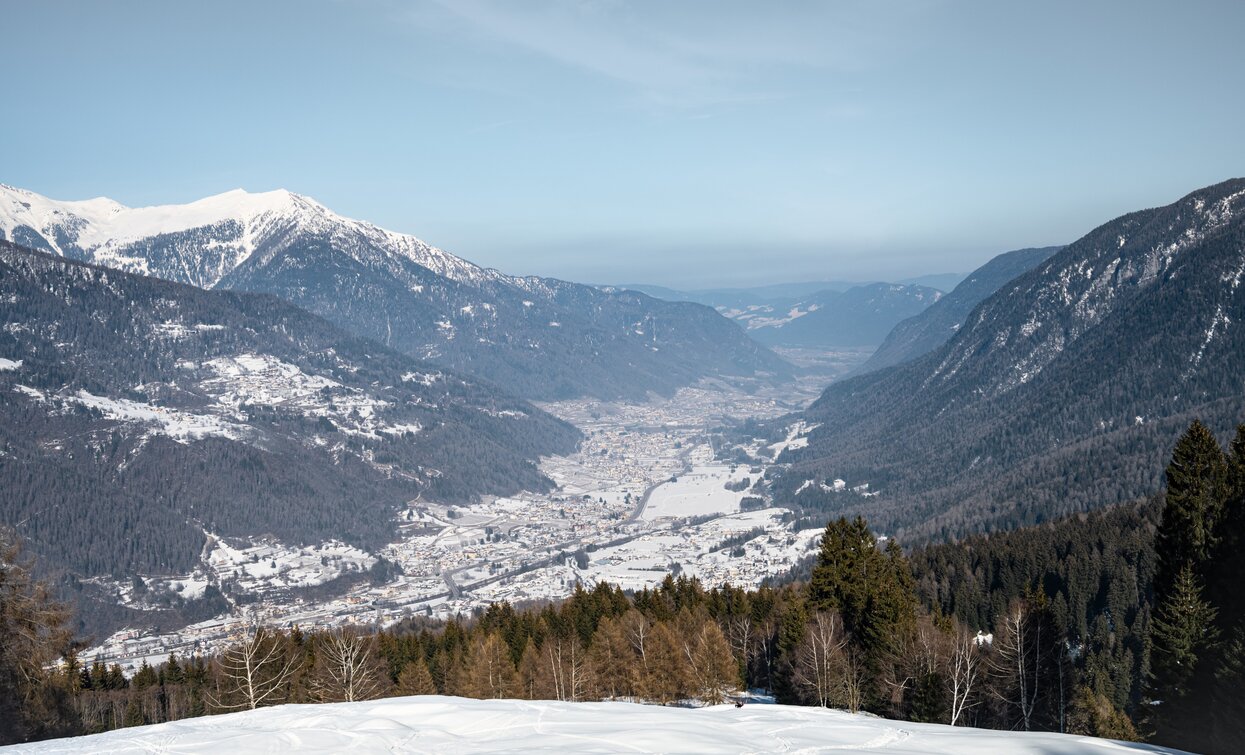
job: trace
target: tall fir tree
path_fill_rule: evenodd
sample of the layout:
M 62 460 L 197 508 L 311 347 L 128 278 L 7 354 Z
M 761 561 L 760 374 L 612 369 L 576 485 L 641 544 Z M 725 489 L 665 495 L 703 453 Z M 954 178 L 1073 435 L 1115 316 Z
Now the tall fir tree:
M 1227 465 L 1223 452 L 1211 431 L 1196 419 L 1176 444 L 1171 461 L 1166 470 L 1166 492 L 1162 520 L 1156 539 L 1156 557 L 1155 594 L 1159 601 L 1171 594 L 1180 571 L 1190 563 L 1199 578 L 1205 579 L 1204 568 L 1215 547 L 1217 525 L 1223 510 L 1223 500 L 1227 482 Z
M 1157 706 L 1154 725 L 1157 740 L 1161 742 L 1179 742 L 1184 746 L 1201 740 L 1205 724 L 1202 707 L 1206 702 L 1197 684 L 1205 670 L 1204 659 L 1215 635 L 1215 609 L 1203 596 L 1203 589 L 1191 564 L 1187 564 L 1179 571 L 1169 594 L 1158 604 L 1151 631 L 1152 655 L 1151 671 L 1153 704 Z
M 1195 420 L 1176 444 L 1166 475 L 1167 486 L 1162 517 L 1155 541 L 1154 617 L 1151 632 L 1149 696 L 1158 706 L 1151 711 L 1152 725 L 1159 740 L 1204 746 L 1203 737 L 1208 730 L 1209 700 L 1213 687 L 1214 641 L 1218 631 L 1216 602 L 1223 598 L 1221 563 L 1228 509 L 1225 501 L 1232 486 L 1228 460 L 1208 427 Z
M 1217 611 L 1216 631 L 1218 640 L 1197 679 L 1209 688 L 1209 701 L 1205 708 L 1208 716 L 1206 750 L 1216 752 L 1231 752 L 1245 736 L 1245 698 L 1240 694 L 1245 685 L 1245 597 L 1239 582 L 1245 575 L 1245 425 L 1240 425 L 1229 448 L 1224 502 L 1215 537 L 1215 551 L 1208 572 L 1207 597 Z
M 858 517 L 850 521 L 843 518 L 828 523 L 823 535 L 816 564 L 813 568 L 808 590 L 809 605 L 811 609 L 821 611 L 837 611 L 842 617 L 849 632 L 856 633 L 866 623 L 871 585 L 881 578 L 885 566 L 874 536 L 863 519 Z

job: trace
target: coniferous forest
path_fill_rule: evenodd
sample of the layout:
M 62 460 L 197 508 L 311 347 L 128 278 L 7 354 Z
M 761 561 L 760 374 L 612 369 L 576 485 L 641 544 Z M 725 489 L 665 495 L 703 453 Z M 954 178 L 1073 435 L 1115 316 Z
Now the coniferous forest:
M 289 702 L 353 701 L 386 696 L 430 694 L 578 701 L 629 698 L 657 704 L 720 704 L 744 689 L 770 692 L 779 702 L 860 710 L 898 719 L 1014 730 L 1045 730 L 1154 742 L 1202 752 L 1233 752 L 1245 721 L 1245 705 L 1235 692 L 1245 680 L 1245 601 L 1232 583 L 1241 572 L 1245 516 L 1245 425 L 1225 451 L 1202 423 L 1194 422 L 1177 442 L 1166 471 L 1167 491 L 1161 497 L 1002 534 L 924 547 L 906 555 L 895 540 L 877 539 L 863 519 L 830 521 L 808 579 L 753 590 L 705 586 L 690 578 L 668 576 L 658 588 L 629 594 L 607 584 L 581 589 L 561 603 L 523 606 L 498 603 L 481 612 L 444 622 L 416 616 L 382 630 L 366 627 L 330 632 L 254 628 L 219 656 L 174 657 L 127 678 L 119 667 L 77 660 L 65 609 L 50 598 L 9 535 L 0 572 L 0 677 L 19 694 L 0 699 L 0 732 L 11 742 L 111 729 Z

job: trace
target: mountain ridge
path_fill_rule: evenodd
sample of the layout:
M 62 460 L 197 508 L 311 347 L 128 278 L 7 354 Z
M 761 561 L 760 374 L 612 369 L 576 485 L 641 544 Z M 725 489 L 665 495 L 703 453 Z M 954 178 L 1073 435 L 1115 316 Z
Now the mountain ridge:
M 0 234 L 8 240 L 62 256 L 207 288 L 225 288 L 275 294 L 348 330 L 406 352 L 491 381 L 528 398 L 553 399 L 583 396 L 642 398 L 650 391 L 667 394 L 707 376 L 787 377 L 792 367 L 708 307 L 677 305 L 632 292 L 610 292 L 554 279 L 511 276 L 470 263 L 413 237 L 340 216 L 314 200 L 284 190 L 255 194 L 238 190 L 186 204 L 129 209 L 106 198 L 64 203 L 28 191 L 0 187 Z
M 1245 415 L 1245 378 L 1237 366 L 1245 347 L 1245 296 L 1238 295 L 1245 272 L 1245 179 L 1233 179 L 1191 193 L 1171 205 L 1134 212 L 1103 224 L 980 302 L 950 341 L 918 359 L 832 384 L 804 414 L 806 423 L 819 423 L 804 447 L 787 450 L 779 459 L 791 465 L 776 485 L 781 497 L 800 506 L 863 513 L 887 529 L 944 538 L 969 530 L 1028 523 L 1139 497 L 1157 490 L 1170 441 L 1195 416 L 1225 436 Z M 833 496 L 803 482 L 824 477 L 843 478 L 850 487 L 868 483 L 875 497 Z
M 1021 249 L 1000 254 L 968 275 L 956 287 L 920 313 L 898 323 L 870 358 L 852 374 L 862 374 L 913 359 L 936 348 L 952 337 L 978 303 L 1004 285 L 1043 261 L 1063 247 L 1052 247 Z

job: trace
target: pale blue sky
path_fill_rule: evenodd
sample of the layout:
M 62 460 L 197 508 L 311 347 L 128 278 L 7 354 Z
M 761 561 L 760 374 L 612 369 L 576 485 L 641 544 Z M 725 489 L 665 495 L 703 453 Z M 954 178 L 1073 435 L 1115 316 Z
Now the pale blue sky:
M 596 282 L 648 282 L 690 287 L 833 278 L 895 278 L 974 267 L 1002 250 L 1069 241 L 1121 212 L 1171 201 L 1196 188 L 1244 173 L 1245 2 L 1032 2 L 927 0 L 838 2 L 399 2 L 395 0 L 312 0 L 293 2 L 81 2 L 2 0 L 4 104 L 0 106 L 0 180 L 65 200 L 105 195 L 131 205 L 187 201 L 236 187 L 257 191 L 281 187 L 313 196 L 339 212 L 413 234 L 471 260 L 505 270 Z

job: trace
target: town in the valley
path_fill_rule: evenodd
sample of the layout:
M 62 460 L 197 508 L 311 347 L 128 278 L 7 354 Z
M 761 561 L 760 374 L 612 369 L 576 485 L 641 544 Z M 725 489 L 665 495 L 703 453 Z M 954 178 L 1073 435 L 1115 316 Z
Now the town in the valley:
M 387 625 L 411 616 L 447 617 L 465 615 L 499 600 L 519 604 L 563 598 L 577 587 L 607 582 L 632 591 L 654 586 L 670 574 L 697 577 L 703 584 L 753 587 L 788 570 L 815 547 L 820 530 L 797 530 L 788 510 L 774 507 L 754 486 L 778 452 L 808 429 L 796 424 L 779 443 L 753 442 L 749 464 L 725 458 L 709 430 L 748 418 L 769 419 L 791 413 L 815 396 L 824 378 L 810 376 L 779 390 L 761 383 L 709 381 L 642 404 L 583 399 L 545 404 L 541 407 L 580 428 L 585 438 L 574 455 L 543 459 L 542 470 L 558 487 L 547 493 L 485 498 L 465 507 L 416 498 L 399 516 L 399 537 L 381 552 L 370 553 L 336 541 L 300 548 L 267 539 L 250 542 L 227 541 L 208 532 L 201 564 L 193 574 L 174 576 L 144 575 L 141 589 L 131 582 L 101 583 L 124 605 L 142 609 L 150 596 L 171 591 L 186 599 L 197 598 L 213 585 L 228 595 L 246 595 L 229 612 L 177 630 L 157 633 L 132 627 L 118 631 L 81 655 L 84 660 L 119 664 L 127 671 L 168 656 L 215 652 L 257 626 L 315 629 L 354 625 Z M 387 567 L 385 580 L 366 579 L 344 593 L 325 598 L 302 597 L 299 593 L 354 572 L 375 573 L 378 561 Z

